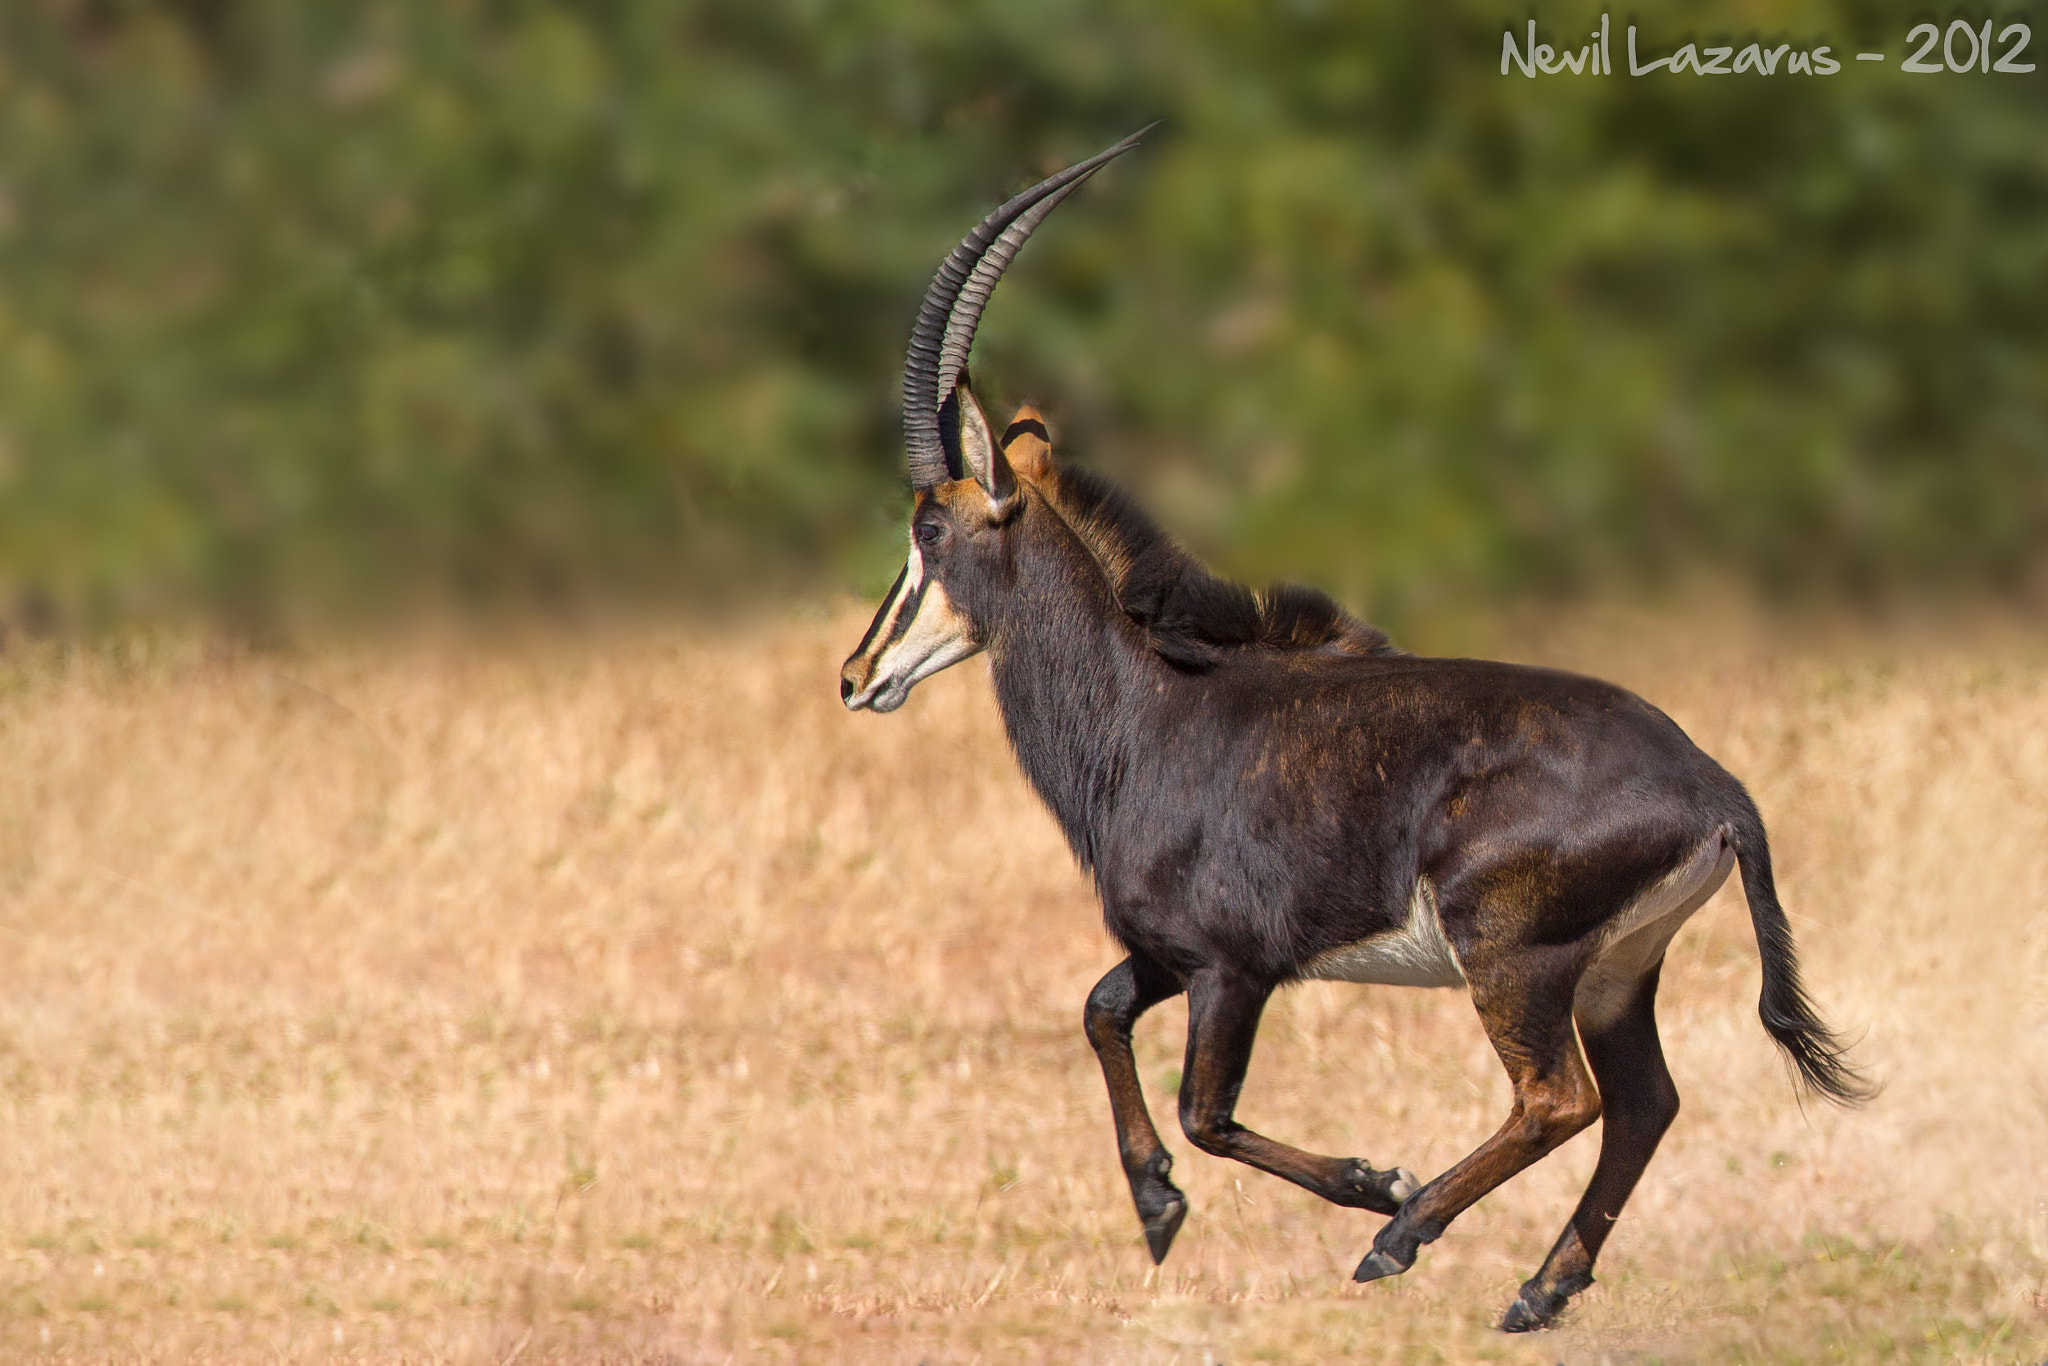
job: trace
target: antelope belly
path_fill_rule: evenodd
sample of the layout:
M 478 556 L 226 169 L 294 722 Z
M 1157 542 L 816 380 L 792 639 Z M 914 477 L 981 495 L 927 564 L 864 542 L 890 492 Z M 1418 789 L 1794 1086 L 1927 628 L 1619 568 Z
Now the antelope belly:
M 1423 987 L 1453 987 L 1463 985 L 1466 980 L 1437 915 L 1434 893 L 1425 879 L 1419 881 L 1410 902 L 1407 920 L 1401 927 L 1323 952 L 1302 968 L 1302 978 L 1347 981 L 1355 983 Z

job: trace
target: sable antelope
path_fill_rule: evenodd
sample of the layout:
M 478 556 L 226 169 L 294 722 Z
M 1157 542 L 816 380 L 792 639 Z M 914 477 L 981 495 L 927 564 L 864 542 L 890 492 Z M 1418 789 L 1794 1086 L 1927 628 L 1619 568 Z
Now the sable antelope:
M 1130 954 L 1090 992 L 1083 1022 L 1107 1082 L 1124 1169 L 1153 1259 L 1163 1259 L 1188 1209 L 1143 1099 L 1130 1045 L 1132 1025 L 1149 1006 L 1186 991 L 1190 1018 L 1178 1114 L 1190 1142 L 1288 1180 L 1331 1202 L 1391 1216 L 1354 1273 L 1360 1282 L 1401 1273 L 1464 1209 L 1604 1115 L 1597 1170 L 1552 1252 L 1504 1314 L 1505 1330 L 1542 1328 L 1590 1281 L 1594 1259 L 1679 1106 L 1653 1016 L 1665 947 L 1738 862 L 1762 960 L 1761 1021 L 1810 1091 L 1846 1105 L 1870 1093 L 1803 990 L 1759 812 L 1742 786 L 1659 711 L 1617 686 L 1553 670 L 1405 654 L 1315 590 L 1283 585 L 1258 594 L 1209 574 L 1101 477 L 1054 462 L 1042 419 L 1027 406 L 997 438 L 964 373 L 978 319 L 1001 273 L 1045 215 L 1143 132 L 1020 193 L 989 216 L 946 258 L 921 304 L 903 375 L 904 424 L 914 497 L 907 562 L 840 677 L 847 708 L 893 711 L 920 679 L 985 650 L 1003 720 L 1020 764 L 1096 885 L 1109 931 Z M 1263 1007 L 1278 986 L 1304 979 L 1467 988 L 1513 1085 L 1513 1107 L 1498 1132 L 1436 1179 L 1301 1151 L 1244 1128 L 1232 1118 Z

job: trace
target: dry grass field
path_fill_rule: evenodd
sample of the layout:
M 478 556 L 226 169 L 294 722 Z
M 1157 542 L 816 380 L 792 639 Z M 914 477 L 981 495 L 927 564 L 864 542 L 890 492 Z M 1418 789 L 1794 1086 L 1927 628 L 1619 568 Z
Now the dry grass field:
M 1765 634 L 1638 622 L 1549 637 L 1509 652 L 1608 674 L 1664 706 L 1758 795 L 1815 991 L 1889 1089 L 1865 1112 L 1801 1109 L 1754 1015 L 1757 955 L 1732 882 L 1676 942 L 1664 983 L 1665 1040 L 1686 1106 L 1566 1327 L 1524 1340 L 1488 1328 L 1549 1245 L 1593 1165 L 1591 1132 L 1482 1203 L 1398 1280 L 1357 1288 L 1347 1278 L 1379 1222 L 1191 1150 L 1170 1122 L 1184 1011 L 1164 1006 L 1140 1026 L 1140 1060 L 1194 1210 L 1166 1267 L 1150 1268 L 1118 1169 L 1100 1077 L 1078 1029 L 1082 998 L 1114 957 L 1087 887 L 1009 759 L 978 662 L 932 681 L 895 717 L 845 716 L 833 675 L 864 622 L 851 610 L 740 635 L 640 634 L 537 649 L 417 644 L 266 655 L 193 647 L 0 655 L 0 1359 L 931 1361 L 2039 1362 L 2048 1336 L 2048 670 L 2011 647 L 1772 644 Z M 1285 993 L 1272 1010 L 1239 1114 L 1277 1138 L 1433 1173 L 1472 1147 L 1505 1113 L 1506 1085 L 1462 994 L 1320 985 Z

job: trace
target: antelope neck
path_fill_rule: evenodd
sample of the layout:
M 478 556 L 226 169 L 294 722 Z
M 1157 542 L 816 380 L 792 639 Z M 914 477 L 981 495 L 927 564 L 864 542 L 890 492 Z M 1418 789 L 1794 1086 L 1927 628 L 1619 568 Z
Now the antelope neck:
M 1056 553 L 1019 556 L 1017 592 L 1005 596 L 1014 605 L 991 635 L 991 673 L 1006 732 L 1025 775 L 1058 820 L 1075 855 L 1090 871 L 1095 867 L 1103 831 L 1142 742 L 1157 743 L 1154 715 L 1179 680 L 1149 649 L 1139 629 L 1123 614 L 1099 566 L 1063 523 L 1035 529 L 1060 544 Z

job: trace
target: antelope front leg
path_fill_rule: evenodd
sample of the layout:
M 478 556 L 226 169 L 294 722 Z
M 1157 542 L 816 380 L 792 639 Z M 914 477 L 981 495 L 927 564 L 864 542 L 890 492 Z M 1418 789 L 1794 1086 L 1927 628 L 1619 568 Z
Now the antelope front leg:
M 1262 1136 L 1238 1124 L 1233 1117 L 1262 1011 L 1272 989 L 1219 968 L 1198 972 L 1189 982 L 1189 1032 L 1180 1103 L 1183 1132 L 1206 1153 L 1229 1157 L 1289 1181 L 1333 1203 L 1392 1216 L 1422 1183 L 1407 1169 L 1376 1170 L 1361 1159 L 1318 1156 Z
M 1084 1029 L 1102 1067 L 1111 1103 L 1121 1158 L 1153 1262 L 1161 1264 L 1189 1208 L 1184 1194 L 1167 1179 L 1173 1161 L 1157 1134 L 1144 1100 L 1131 1047 L 1131 1030 L 1144 1011 L 1184 989 L 1168 972 L 1146 957 L 1134 953 L 1102 978 L 1089 995 L 1084 1017 Z

